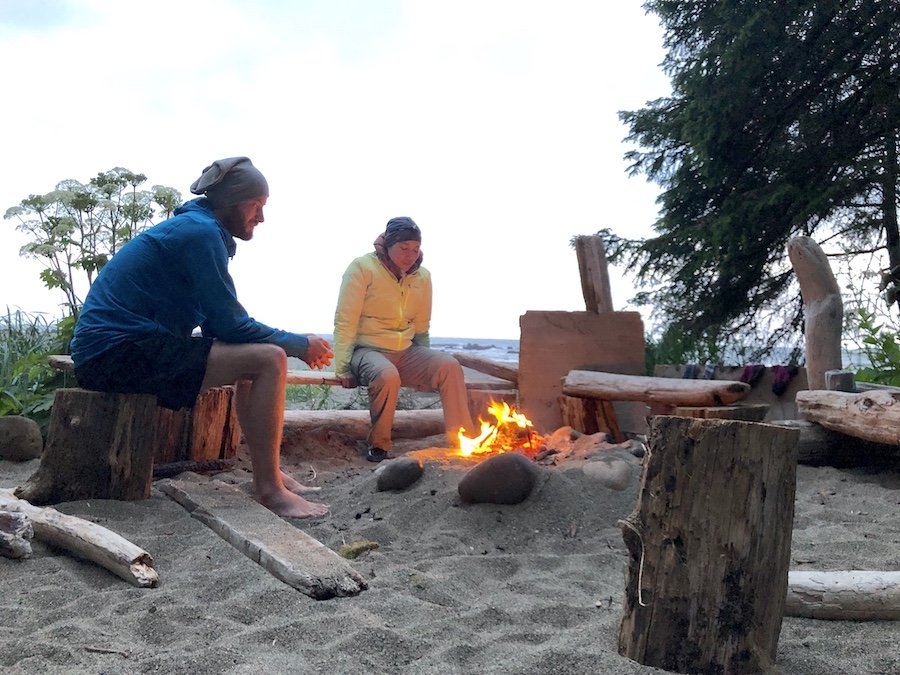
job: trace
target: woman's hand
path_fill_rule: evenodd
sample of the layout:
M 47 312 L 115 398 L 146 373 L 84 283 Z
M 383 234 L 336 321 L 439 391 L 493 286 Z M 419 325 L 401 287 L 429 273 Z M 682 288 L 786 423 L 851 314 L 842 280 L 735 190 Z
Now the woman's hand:
M 308 334 L 309 345 L 305 356 L 303 360 L 313 369 L 320 369 L 330 365 L 334 355 L 330 343 L 326 340 L 316 335 Z

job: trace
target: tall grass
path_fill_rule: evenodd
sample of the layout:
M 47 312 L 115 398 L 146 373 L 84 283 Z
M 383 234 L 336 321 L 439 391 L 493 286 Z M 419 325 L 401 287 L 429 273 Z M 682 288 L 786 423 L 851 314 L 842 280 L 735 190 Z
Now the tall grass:
M 0 315 L 0 415 L 23 415 L 35 419 L 45 431 L 55 389 L 64 386 L 71 386 L 71 376 L 51 368 L 47 362 L 47 355 L 55 353 L 67 353 L 74 322 L 70 317 L 58 322 L 49 321 L 43 314 L 32 314 L 18 310 L 13 311 L 8 308 L 5 316 Z

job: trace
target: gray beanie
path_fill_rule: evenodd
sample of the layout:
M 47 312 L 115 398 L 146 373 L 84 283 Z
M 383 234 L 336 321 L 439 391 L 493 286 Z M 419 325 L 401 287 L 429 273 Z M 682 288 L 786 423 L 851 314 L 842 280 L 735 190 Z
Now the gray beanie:
M 215 161 L 204 169 L 201 175 L 189 188 L 193 194 L 205 194 L 214 208 L 231 206 L 237 203 L 269 195 L 269 191 L 266 179 L 247 157 L 232 157 Z
M 386 249 L 401 241 L 417 241 L 421 242 L 421 233 L 419 228 L 415 222 L 409 217 L 397 217 L 392 219 L 387 223 L 384 235 L 384 245 Z

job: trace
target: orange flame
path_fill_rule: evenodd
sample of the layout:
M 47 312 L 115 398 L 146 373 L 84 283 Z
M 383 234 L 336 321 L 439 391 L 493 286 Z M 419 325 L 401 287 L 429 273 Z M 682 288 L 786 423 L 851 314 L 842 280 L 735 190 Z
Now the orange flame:
M 480 427 L 480 433 L 474 437 L 467 436 L 464 429 L 459 429 L 458 436 L 461 455 L 467 457 L 476 454 L 513 451 L 525 445 L 534 446 L 536 440 L 540 441 L 540 436 L 534 431 L 531 421 L 523 414 L 515 411 L 505 402 L 492 401 L 488 407 L 488 412 L 496 420 L 493 424 L 479 417 Z

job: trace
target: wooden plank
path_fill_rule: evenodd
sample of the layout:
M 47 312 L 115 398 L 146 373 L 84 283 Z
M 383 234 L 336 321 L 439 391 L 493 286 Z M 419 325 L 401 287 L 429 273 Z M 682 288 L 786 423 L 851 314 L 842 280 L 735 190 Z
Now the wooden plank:
M 256 502 L 239 488 L 219 481 L 201 479 L 164 479 L 156 483 L 157 487 L 242 553 L 288 585 L 317 600 L 353 596 L 368 588 L 366 580 L 342 558 L 329 548 Z
M 341 380 L 331 371 L 290 369 L 287 373 L 286 384 L 303 385 L 317 385 L 342 386 Z M 499 382 L 484 381 L 480 379 L 474 380 L 467 380 L 466 387 L 472 389 L 510 389 L 510 382 L 516 382 L 508 377 L 500 377 L 505 381 Z M 75 369 L 70 355 L 51 355 L 47 357 L 49 365 L 56 369 L 64 371 L 71 371 Z M 498 371 L 517 378 L 517 368 L 494 362 L 494 366 Z M 481 359 L 482 367 L 489 367 L 484 364 L 487 359 Z M 472 365 L 472 369 L 493 374 L 486 371 L 482 371 Z M 462 365 L 468 365 L 461 362 Z
M 645 348 L 643 323 L 638 312 L 611 312 L 599 314 L 593 312 L 529 311 L 520 317 L 519 398 L 520 407 L 541 434 L 551 433 L 563 425 L 559 397 L 562 393 L 562 379 L 573 369 L 598 370 L 639 375 L 645 371 Z M 615 410 L 622 431 L 641 433 L 646 431 L 645 406 L 629 402 L 615 403 Z
M 799 414 L 804 419 L 818 423 L 824 427 L 854 437 L 885 444 L 900 445 L 900 393 L 883 390 L 876 390 L 860 393 L 854 393 L 824 390 L 798 392 L 796 400 Z
M 341 381 L 333 372 L 316 370 L 288 370 L 286 384 L 303 385 L 322 385 L 341 386 Z
M 638 401 L 676 405 L 701 406 L 716 406 L 727 405 L 743 398 L 750 389 L 748 384 L 741 382 L 718 380 L 698 380 L 662 378 L 594 371 L 572 370 L 565 376 L 562 390 L 566 395 L 620 401 Z

